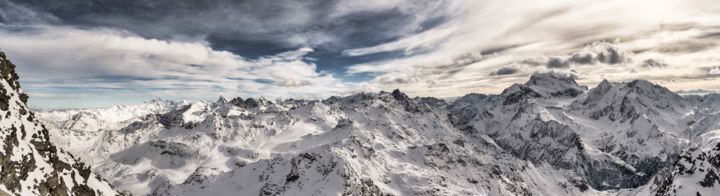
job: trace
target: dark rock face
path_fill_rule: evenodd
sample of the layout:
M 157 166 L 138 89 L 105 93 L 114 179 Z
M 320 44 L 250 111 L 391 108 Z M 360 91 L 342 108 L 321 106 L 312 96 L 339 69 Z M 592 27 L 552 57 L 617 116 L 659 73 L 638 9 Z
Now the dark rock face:
M 353 126 L 354 122 L 348 119 L 340 119 L 335 127 L 335 129 L 339 129 L 348 128 Z
M 393 99 L 402 105 L 406 111 L 413 113 L 418 113 L 427 112 L 434 109 L 446 107 L 446 103 L 442 100 L 434 98 L 427 97 L 411 98 L 407 95 L 403 93 L 398 89 L 391 92 Z
M 193 156 L 194 153 L 192 151 L 187 145 L 180 143 L 167 142 L 162 140 L 158 140 L 160 141 L 154 141 L 149 143 L 150 146 L 152 150 L 161 152 L 160 153 L 160 155 L 174 156 L 181 157 L 189 157 Z
M 4 53 L 0 52 L 0 65 L 2 66 L 0 69 L 0 78 L 1 78 L 7 82 L 8 82 L 13 91 L 19 91 L 20 87 L 19 81 L 19 77 L 15 71 L 16 66 L 9 61 Z M 19 93 L 25 96 L 21 96 L 21 99 L 25 104 L 27 100 L 27 95 L 25 95 L 23 94 L 25 93 Z
M 5 124 L 10 124 L 6 127 L 1 127 L 0 136 L 3 140 L 4 147 L 0 155 L 0 181 L 13 195 L 26 195 L 30 194 L 41 195 L 112 195 L 116 194 L 107 183 L 100 179 L 83 164 L 78 162 L 69 154 L 58 148 L 49 141 L 49 132 L 35 120 L 32 113 L 27 110 L 26 104 L 28 96 L 22 92 L 14 66 L 6 57 L 4 53 L 0 52 L 0 74 L 3 81 L 7 82 L 8 86 L 4 85 L 0 86 L 0 109 L 4 115 L 0 119 Z M 19 161 L 12 157 L 20 157 Z M 49 168 L 39 165 L 49 165 Z M 91 185 L 90 181 L 96 184 Z
M 237 98 L 233 98 L 230 102 L 230 103 L 235 105 L 241 107 L 244 105 L 244 100 L 240 97 L 235 97 Z
M 187 105 L 180 108 L 176 110 L 172 111 L 162 114 L 155 114 L 154 117 L 149 117 L 156 120 L 162 125 L 166 128 L 177 127 L 182 127 L 186 129 L 190 129 L 196 126 L 196 124 L 195 123 L 185 122 L 183 118 L 183 113 L 190 109 L 191 105 Z
M 403 102 L 409 100 L 409 97 L 405 94 L 399 91 L 401 90 L 398 89 L 396 89 L 391 93 L 394 98 L 399 101 Z
M 15 71 L 16 66 L 6 59 L 5 53 L 0 52 L 0 78 L 4 80 L 9 84 L 11 89 L 6 89 L 4 88 L 0 89 L 0 110 L 7 111 L 10 104 L 10 99 L 13 93 L 19 92 L 20 86 L 18 79 L 20 79 Z M 27 95 L 23 93 L 20 93 L 20 98 L 23 104 L 27 102 Z
M 251 98 L 249 98 L 245 100 L 244 104 L 246 108 L 254 108 L 258 107 L 260 103 L 255 99 Z

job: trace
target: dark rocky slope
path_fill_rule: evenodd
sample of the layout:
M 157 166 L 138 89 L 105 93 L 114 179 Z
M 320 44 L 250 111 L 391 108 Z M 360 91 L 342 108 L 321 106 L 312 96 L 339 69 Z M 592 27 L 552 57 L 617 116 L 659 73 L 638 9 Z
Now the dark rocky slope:
M 72 155 L 55 146 L 50 140 L 48 130 L 35 119 L 33 112 L 29 111 L 26 104 L 29 97 L 21 89 L 15 67 L 6 57 L 4 53 L 0 52 L 0 139 L 3 143 L 0 153 L 0 192 L 13 195 L 118 195 L 107 182 L 101 179 L 82 163 L 77 161 Z

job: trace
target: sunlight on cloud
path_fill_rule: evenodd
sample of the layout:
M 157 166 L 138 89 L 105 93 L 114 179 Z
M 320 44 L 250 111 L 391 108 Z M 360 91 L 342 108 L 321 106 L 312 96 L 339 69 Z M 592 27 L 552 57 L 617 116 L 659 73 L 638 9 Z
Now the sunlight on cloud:
M 670 87 L 676 90 L 685 89 L 682 84 L 688 83 L 687 88 L 703 87 L 697 84 L 707 84 L 707 88 L 719 89 L 717 85 L 710 85 L 718 80 L 699 69 L 718 63 L 717 59 L 710 59 L 716 56 L 719 42 L 717 36 L 708 39 L 709 34 L 719 31 L 720 12 L 714 12 L 720 5 L 706 1 L 682 1 L 678 0 L 656 1 L 596 1 L 592 0 L 576 1 L 560 1 L 535 2 L 519 1 L 466 1 L 451 20 L 436 28 L 394 41 L 370 47 L 346 50 L 345 54 L 354 56 L 393 51 L 403 51 L 408 56 L 384 61 L 359 64 L 350 67 L 348 74 L 372 73 L 380 75 L 365 85 L 365 89 L 404 89 L 414 95 L 447 97 L 462 95 L 469 92 L 497 93 L 504 87 L 516 82 L 524 81 L 528 75 L 534 72 L 555 69 L 576 71 L 580 76 L 580 82 L 591 86 L 605 78 L 621 81 L 642 78 L 650 79 L 662 83 L 674 83 Z M 594 42 L 608 42 L 624 51 L 636 51 L 636 55 L 615 63 L 598 61 L 593 51 L 582 51 L 583 47 L 590 46 Z M 463 64 L 447 66 L 449 62 L 461 55 L 481 51 L 488 51 L 500 47 L 508 49 L 483 55 L 481 60 L 469 65 Z M 643 66 L 642 62 L 649 60 L 661 63 L 653 64 L 662 66 Z M 537 66 L 527 60 L 533 58 L 540 59 L 538 63 L 548 66 Z M 592 64 L 595 66 L 580 66 L 584 64 Z M 414 82 L 391 82 L 409 80 Z M 456 68 L 456 71 L 441 71 Z M 584 58 L 589 62 L 578 62 Z

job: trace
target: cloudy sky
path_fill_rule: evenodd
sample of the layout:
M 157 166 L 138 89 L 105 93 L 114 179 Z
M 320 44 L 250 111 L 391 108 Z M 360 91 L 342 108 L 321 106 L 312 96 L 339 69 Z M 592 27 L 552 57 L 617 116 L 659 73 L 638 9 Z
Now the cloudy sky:
M 564 0 L 538 1 L 502 0 L 208 0 L 63 0 L 0 0 L 0 47 L 18 67 L 22 85 L 31 98 L 31 106 L 41 108 L 93 107 L 136 103 L 155 98 L 173 99 L 212 100 L 218 97 L 321 98 L 358 92 L 400 89 L 414 96 L 454 97 L 472 92 L 496 93 L 513 83 L 523 82 L 534 72 L 556 71 L 576 75 L 580 83 L 593 86 L 603 79 L 614 81 L 646 79 L 674 90 L 720 90 L 720 4 L 715 0 Z

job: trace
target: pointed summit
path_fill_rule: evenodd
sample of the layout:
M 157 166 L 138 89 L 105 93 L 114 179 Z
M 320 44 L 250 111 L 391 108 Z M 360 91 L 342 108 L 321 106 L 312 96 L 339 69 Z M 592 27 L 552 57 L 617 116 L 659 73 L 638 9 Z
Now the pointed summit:
M 221 104 L 225 104 L 229 102 L 224 96 L 220 95 L 220 96 L 216 102 L 216 103 Z
M 607 89 L 611 87 L 612 87 L 612 83 L 610 83 L 607 79 L 603 79 L 598 85 L 596 88 Z
M 672 93 L 671 92 L 663 87 L 652 83 L 646 80 L 634 80 L 630 82 L 625 85 L 629 87 L 638 90 L 645 90 L 656 89 L 660 91 L 667 91 L 668 93 Z
M 402 92 L 398 89 L 396 89 L 391 93 L 394 98 L 399 101 L 405 101 L 409 100 L 409 98 L 406 94 Z
M 613 87 L 613 84 L 608 81 L 604 78 L 596 87 L 590 90 L 585 98 L 582 102 L 583 105 L 588 105 L 593 104 L 591 105 L 596 105 L 603 96 L 605 94 Z
M 236 97 L 231 100 L 229 102 L 237 106 L 241 106 L 244 105 L 244 100 L 240 97 Z

